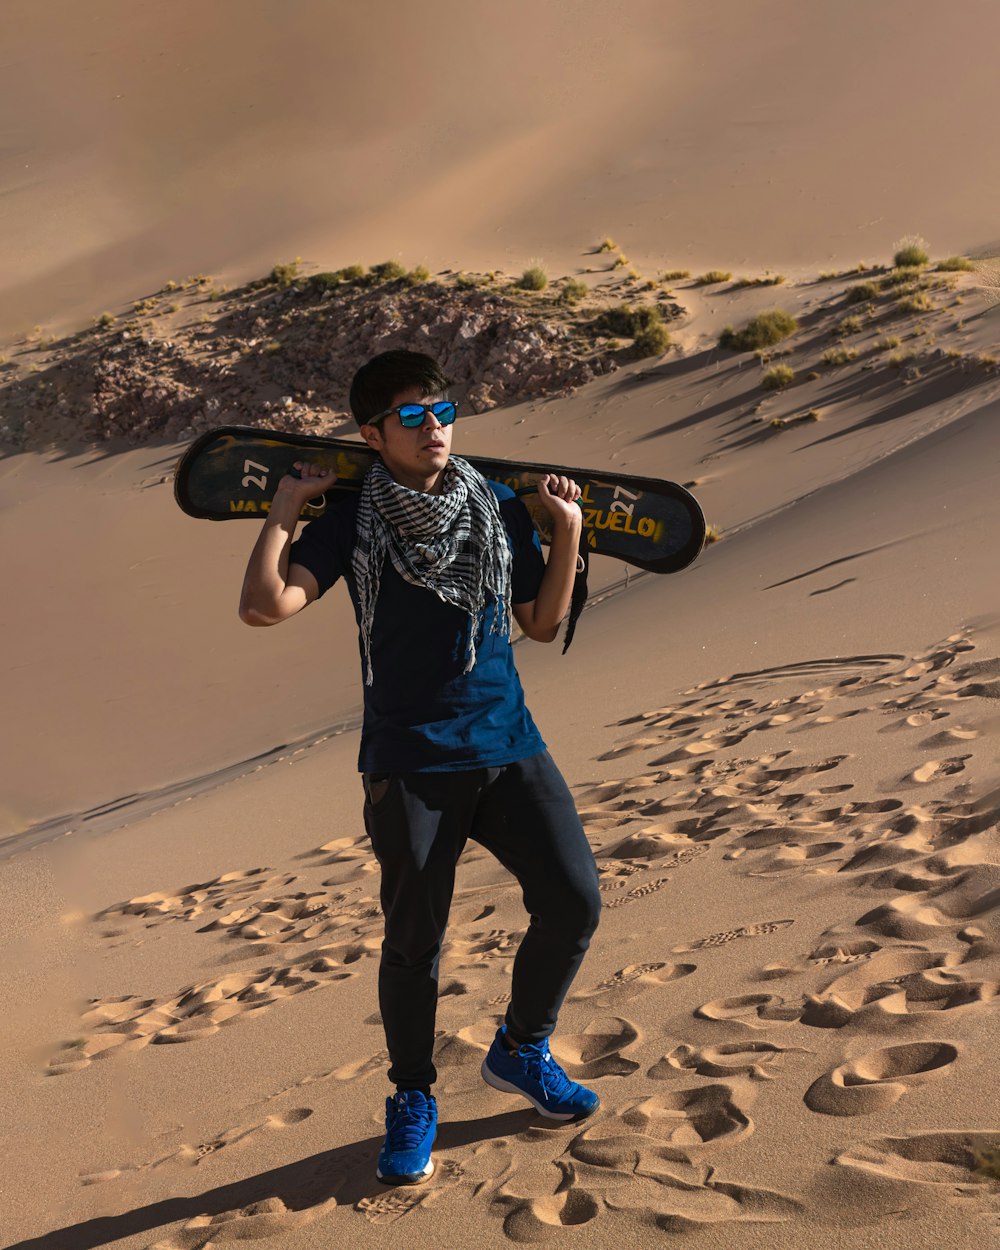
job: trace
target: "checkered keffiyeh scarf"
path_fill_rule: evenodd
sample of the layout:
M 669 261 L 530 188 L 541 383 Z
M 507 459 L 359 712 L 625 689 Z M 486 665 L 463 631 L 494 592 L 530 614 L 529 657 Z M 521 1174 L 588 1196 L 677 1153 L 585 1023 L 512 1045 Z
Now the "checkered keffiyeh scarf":
M 476 661 L 476 641 L 489 599 L 496 603 L 491 632 L 511 634 L 511 553 L 497 498 L 483 477 L 466 461 L 452 455 L 444 471 L 442 493 L 435 495 L 410 490 L 394 480 L 381 460 L 377 460 L 364 478 L 357 516 L 356 542 L 352 559 L 360 603 L 361 633 L 366 669 L 366 686 L 373 683 L 371 640 L 374 612 L 386 555 L 404 580 L 434 592 L 441 600 L 464 609 L 470 615 L 465 672 L 470 672 Z

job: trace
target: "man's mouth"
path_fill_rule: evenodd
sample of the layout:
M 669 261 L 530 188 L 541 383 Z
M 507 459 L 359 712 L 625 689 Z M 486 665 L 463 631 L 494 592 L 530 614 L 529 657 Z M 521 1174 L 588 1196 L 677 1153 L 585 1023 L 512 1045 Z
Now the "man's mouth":
M 443 442 L 434 440 L 424 445 L 424 450 L 443 450 L 445 446 Z

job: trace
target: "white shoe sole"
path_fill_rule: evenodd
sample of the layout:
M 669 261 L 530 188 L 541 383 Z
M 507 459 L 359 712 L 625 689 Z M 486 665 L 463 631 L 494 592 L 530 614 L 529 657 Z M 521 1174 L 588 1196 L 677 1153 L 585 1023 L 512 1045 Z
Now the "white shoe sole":
M 582 1116 L 578 1113 L 556 1113 L 547 1108 L 520 1088 L 504 1080 L 493 1073 L 484 1058 L 481 1067 L 481 1074 L 485 1082 L 492 1087 L 502 1092 L 519 1095 L 529 1101 L 543 1117 L 558 1121 L 564 1122 L 586 1117 L 593 1113 L 589 1112 Z
M 422 1183 L 431 1177 L 435 1169 L 434 1160 L 430 1159 L 426 1168 L 420 1174 L 407 1174 L 399 1176 L 384 1176 L 380 1169 L 376 1168 L 376 1177 L 382 1183 L 389 1185 L 413 1185 Z

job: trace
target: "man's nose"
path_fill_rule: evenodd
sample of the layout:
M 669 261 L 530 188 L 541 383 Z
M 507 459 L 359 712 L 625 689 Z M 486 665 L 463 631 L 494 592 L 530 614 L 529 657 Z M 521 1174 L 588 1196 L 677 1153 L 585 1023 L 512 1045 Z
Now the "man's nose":
M 425 415 L 425 420 L 423 426 L 423 430 L 432 432 L 437 429 L 443 428 L 441 423 L 431 409 L 427 408 Z

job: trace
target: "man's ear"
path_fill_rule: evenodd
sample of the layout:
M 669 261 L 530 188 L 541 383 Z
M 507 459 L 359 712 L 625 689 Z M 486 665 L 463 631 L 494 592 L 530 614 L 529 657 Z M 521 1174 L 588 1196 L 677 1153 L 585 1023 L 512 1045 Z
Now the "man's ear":
M 376 425 L 366 423 L 359 427 L 359 432 L 364 440 L 372 450 L 380 451 L 383 445 L 383 440 L 382 433 Z

